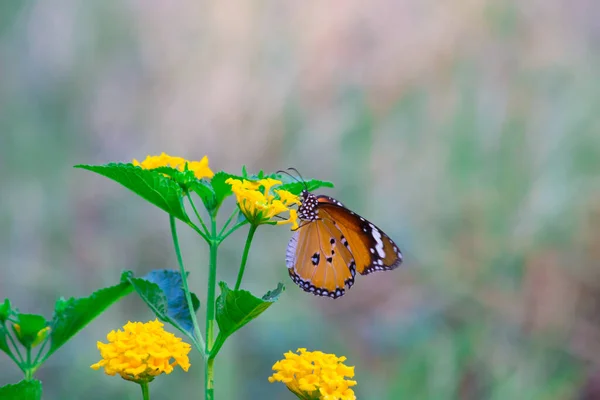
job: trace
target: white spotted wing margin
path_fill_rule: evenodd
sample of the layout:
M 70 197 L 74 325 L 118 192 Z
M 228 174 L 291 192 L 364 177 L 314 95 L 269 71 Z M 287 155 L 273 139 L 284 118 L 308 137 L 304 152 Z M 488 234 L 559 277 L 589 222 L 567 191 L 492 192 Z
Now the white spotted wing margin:
M 320 247 L 309 246 L 311 240 L 309 236 L 316 233 L 317 225 L 321 221 L 313 221 L 312 225 L 302 227 L 296 231 L 290 240 L 286 252 L 286 265 L 291 279 L 303 290 L 314 295 L 335 299 L 344 295 L 347 288 L 351 287 L 354 282 L 355 271 L 353 259 L 347 270 L 339 264 L 340 260 L 333 261 L 334 248 L 327 249 Z M 335 265 L 337 263 L 337 273 Z

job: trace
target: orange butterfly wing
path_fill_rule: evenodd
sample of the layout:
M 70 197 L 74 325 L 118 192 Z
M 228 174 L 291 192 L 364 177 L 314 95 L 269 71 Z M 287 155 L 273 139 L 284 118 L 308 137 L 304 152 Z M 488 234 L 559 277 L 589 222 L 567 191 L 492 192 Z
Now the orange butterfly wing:
M 372 223 L 346 208 L 338 201 L 328 196 L 317 195 L 319 218 L 326 221 L 331 221 L 342 234 L 348 244 L 348 248 L 356 261 L 356 269 L 360 274 L 365 275 L 377 271 L 392 270 L 398 267 L 402 262 L 402 255 L 396 244 L 382 231 Z
M 345 287 L 350 288 L 354 282 L 355 270 L 355 262 L 349 249 L 342 244 L 344 236 L 331 220 L 316 220 L 308 223 L 296 232 L 290 241 L 286 255 L 286 262 L 289 274 L 293 281 L 304 290 L 317 295 L 335 298 L 342 296 L 345 292 Z

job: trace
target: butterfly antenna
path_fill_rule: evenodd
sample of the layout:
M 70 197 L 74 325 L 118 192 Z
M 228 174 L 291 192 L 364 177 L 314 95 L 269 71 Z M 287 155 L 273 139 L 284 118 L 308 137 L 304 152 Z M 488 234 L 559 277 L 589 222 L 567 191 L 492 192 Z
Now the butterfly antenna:
M 308 187 L 305 181 L 302 176 L 297 169 L 293 167 L 289 167 L 288 170 L 292 170 L 293 171 L 300 177 L 301 181 L 303 184 L 306 190 L 307 191 L 308 191 Z M 291 174 L 290 175 L 291 177 Z
M 279 170 L 275 172 L 278 174 L 282 174 L 281 173 L 285 174 L 289 176 L 297 182 L 300 183 L 302 183 L 299 179 L 288 172 L 283 170 Z

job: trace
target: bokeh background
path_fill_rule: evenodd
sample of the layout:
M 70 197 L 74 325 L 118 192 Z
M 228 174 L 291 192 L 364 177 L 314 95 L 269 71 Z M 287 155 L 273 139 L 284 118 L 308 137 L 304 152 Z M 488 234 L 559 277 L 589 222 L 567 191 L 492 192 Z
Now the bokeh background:
M 347 356 L 356 369 L 358 399 L 600 399 L 600 3 L 593 0 L 477 0 L 273 1 L 45 0 L 1 1 L 0 7 L 0 298 L 9 297 L 20 310 L 51 315 L 57 297 L 83 296 L 118 281 L 121 270 L 132 269 L 138 274 L 175 265 L 166 214 L 114 183 L 72 165 L 125 161 L 163 152 L 196 160 L 208 154 L 212 169 L 238 173 L 244 163 L 252 171 L 297 167 L 305 176 L 334 181 L 336 189 L 324 191 L 382 227 L 406 253 L 404 269 L 360 278 L 346 296 L 334 301 L 306 295 L 289 280 L 283 259 L 290 232 L 284 227 L 261 227 L 251 254 L 243 286 L 261 294 L 283 281 L 288 288 L 278 303 L 228 341 L 216 365 L 218 399 L 292 399 L 283 385 L 267 383 L 272 364 L 287 350 L 306 347 Z M 154 318 L 133 294 L 107 311 L 58 352 L 36 375 L 44 382 L 45 399 L 138 399 L 138 387 L 88 368 L 100 358 L 95 343 L 127 321 Z M 203 369 L 196 354 L 189 374 L 180 371 L 152 383 L 153 398 L 201 398 Z M 182 246 L 194 289 L 203 299 L 208 251 L 200 239 L 182 225 Z M 245 236 L 241 229 L 221 248 L 218 278 L 233 283 Z M 0 386 L 22 378 L 6 356 L 0 355 Z

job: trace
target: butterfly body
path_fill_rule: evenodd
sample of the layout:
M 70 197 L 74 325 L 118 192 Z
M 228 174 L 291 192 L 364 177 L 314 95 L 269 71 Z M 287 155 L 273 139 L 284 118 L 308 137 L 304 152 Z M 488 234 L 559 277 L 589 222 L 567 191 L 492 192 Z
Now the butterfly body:
M 298 217 L 303 222 L 289 242 L 286 254 L 286 263 L 289 274 L 293 281 L 304 290 L 316 295 L 334 298 L 342 296 L 354 283 L 356 272 L 365 275 L 377 271 L 393 270 L 402 263 L 402 254 L 394 242 L 382 231 L 373 224 L 345 207 L 342 203 L 328 196 L 316 195 L 304 190 L 301 195 L 301 204 L 298 209 Z

